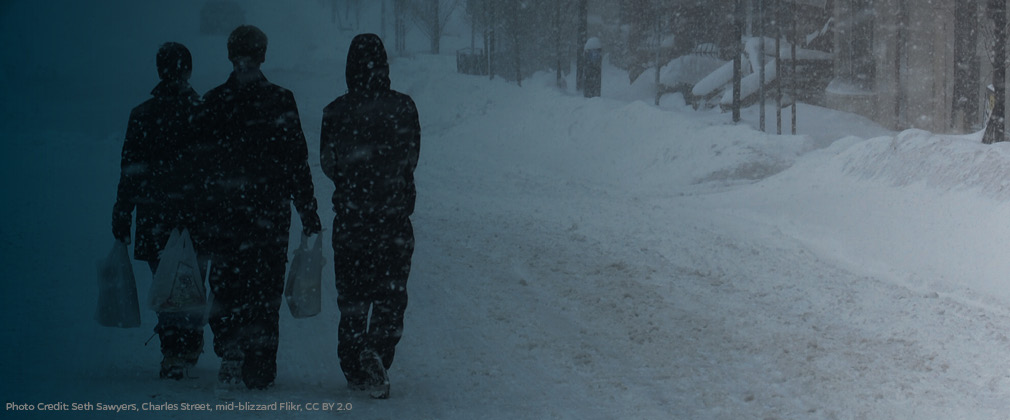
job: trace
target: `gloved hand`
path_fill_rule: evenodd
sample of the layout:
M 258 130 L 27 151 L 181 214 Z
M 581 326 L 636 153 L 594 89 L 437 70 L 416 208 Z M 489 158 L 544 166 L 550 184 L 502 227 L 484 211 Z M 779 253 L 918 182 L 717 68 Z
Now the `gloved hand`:
M 320 219 L 317 213 L 314 211 L 309 213 L 302 216 L 303 233 L 308 236 L 321 232 L 322 228 Z
M 125 244 L 129 245 L 131 240 L 131 227 L 129 223 L 124 223 L 121 222 L 113 224 L 113 234 L 116 239 L 121 242 Z

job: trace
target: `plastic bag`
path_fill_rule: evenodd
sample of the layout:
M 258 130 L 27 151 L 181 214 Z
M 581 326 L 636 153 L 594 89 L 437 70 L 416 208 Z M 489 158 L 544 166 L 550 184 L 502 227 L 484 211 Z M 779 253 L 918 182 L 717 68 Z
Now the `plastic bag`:
M 108 256 L 98 264 L 98 297 L 95 318 L 100 325 L 108 327 L 133 328 L 141 325 L 137 288 L 131 260 L 128 253 L 126 244 L 116 240 Z
M 321 284 L 322 270 L 325 264 L 322 252 L 322 234 L 317 234 L 312 248 L 308 248 L 309 238 L 303 234 L 299 248 L 295 252 L 291 262 L 284 294 L 292 316 L 296 318 L 307 318 L 319 314 L 321 310 Z
M 200 275 L 199 264 L 188 230 L 182 230 L 174 229 L 159 256 L 160 260 L 149 294 L 149 306 L 157 312 L 185 312 L 197 314 L 205 314 L 206 304 L 206 290 L 203 280 Z

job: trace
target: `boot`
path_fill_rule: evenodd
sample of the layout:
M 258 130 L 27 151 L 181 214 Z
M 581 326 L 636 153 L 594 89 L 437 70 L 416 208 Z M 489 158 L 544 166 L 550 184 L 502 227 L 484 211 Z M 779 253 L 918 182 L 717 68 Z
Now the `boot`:
M 218 375 L 218 382 L 222 385 L 228 386 L 229 385 L 236 385 L 242 383 L 242 360 L 222 360 Z
M 387 372 L 378 354 L 372 350 L 366 350 L 360 354 L 360 362 L 362 370 L 366 375 L 366 389 L 371 397 L 375 399 L 388 399 L 390 392 L 390 384 Z
M 159 375 L 161 379 L 165 379 L 180 380 L 186 377 L 186 371 L 190 365 L 186 361 L 186 360 L 180 357 L 164 357 L 161 363 L 161 367 Z

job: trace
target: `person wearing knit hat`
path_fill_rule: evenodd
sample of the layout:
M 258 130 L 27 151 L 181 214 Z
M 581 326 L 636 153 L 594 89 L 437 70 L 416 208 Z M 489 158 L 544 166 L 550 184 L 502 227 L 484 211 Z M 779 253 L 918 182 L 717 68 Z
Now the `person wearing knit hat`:
M 159 253 L 173 229 L 185 227 L 192 230 L 194 224 L 191 203 L 195 201 L 192 172 L 186 165 L 195 140 L 190 121 L 199 104 L 199 96 L 188 82 L 192 71 L 192 56 L 183 44 L 168 42 L 160 47 L 156 56 L 157 71 L 160 81 L 151 93 L 154 97 L 132 109 L 122 150 L 121 171 L 113 213 L 112 231 L 115 238 L 124 243 L 131 243 L 132 213 L 136 212 L 136 232 L 134 244 L 134 258 L 148 263 L 153 274 L 159 266 Z M 163 357 L 160 374 L 161 378 L 178 380 L 185 377 L 187 369 L 195 365 L 203 348 L 203 332 L 204 318 L 203 313 L 159 312 L 155 330 L 159 336 Z
M 156 61 L 158 72 L 160 79 L 170 81 L 188 81 L 192 73 L 192 57 L 190 51 L 182 44 L 174 42 L 168 42 L 161 46 L 156 57 Z
M 246 60 L 256 64 L 264 63 L 268 40 L 267 36 L 258 27 L 251 25 L 242 25 L 235 29 L 230 35 L 227 42 L 227 46 L 229 55 L 229 60 L 234 63 Z
M 300 216 L 302 231 L 306 236 L 319 235 L 321 228 L 308 160 L 307 146 L 293 92 L 269 82 L 259 67 L 266 60 L 267 36 L 255 26 L 243 25 L 233 31 L 227 40 L 228 56 L 234 68 L 226 82 L 206 93 L 201 111 L 194 119 L 201 144 L 200 162 L 203 193 L 199 203 L 204 235 L 198 245 L 211 254 L 214 262 L 208 279 L 213 293 L 209 321 L 214 337 L 214 351 L 222 360 L 217 380 L 224 386 L 242 383 L 250 389 L 266 389 L 274 383 L 277 371 L 277 352 L 279 336 L 279 312 L 284 286 L 292 203 Z

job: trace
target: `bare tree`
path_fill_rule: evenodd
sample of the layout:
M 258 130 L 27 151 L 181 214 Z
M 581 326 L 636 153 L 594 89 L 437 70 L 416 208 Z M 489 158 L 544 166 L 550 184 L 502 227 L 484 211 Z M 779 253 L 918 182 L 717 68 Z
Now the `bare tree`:
M 483 51 L 486 70 L 492 80 L 495 76 L 496 67 L 495 57 L 497 53 L 497 29 L 500 25 L 498 17 L 498 8 L 495 1 L 491 0 L 466 0 L 465 12 L 471 21 L 471 25 L 475 31 L 478 30 L 482 33 Z M 475 48 L 475 42 L 471 42 L 472 48 Z
M 443 30 L 448 20 L 459 4 L 461 0 L 414 0 L 408 2 L 408 10 L 418 28 L 428 36 L 431 42 L 431 54 L 437 54 L 440 52 L 440 41 Z
M 358 30 L 361 25 L 361 5 L 360 0 L 319 0 L 319 3 L 328 5 L 331 10 L 331 21 L 338 24 L 341 30 Z M 340 7 L 342 4 L 343 8 Z

